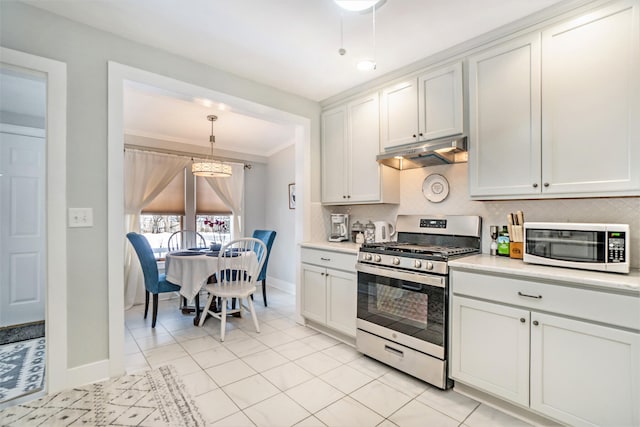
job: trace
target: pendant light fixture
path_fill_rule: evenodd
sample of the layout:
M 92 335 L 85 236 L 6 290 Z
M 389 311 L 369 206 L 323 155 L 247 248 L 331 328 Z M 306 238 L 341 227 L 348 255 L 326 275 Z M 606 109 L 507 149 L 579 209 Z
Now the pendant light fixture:
M 207 118 L 211 123 L 211 133 L 210 137 L 211 153 L 211 162 L 197 162 L 192 164 L 192 174 L 196 176 L 224 178 L 232 176 L 232 169 L 230 165 L 219 160 L 215 160 L 213 154 L 213 145 L 215 142 L 215 137 L 213 134 L 213 122 L 217 120 L 218 117 L 214 115 L 208 115 Z
M 364 58 L 358 61 L 356 65 L 357 69 L 361 71 L 374 71 L 376 68 L 375 54 L 376 46 L 376 22 L 375 18 L 376 4 L 372 5 L 372 35 L 373 45 L 372 54 L 372 58 Z

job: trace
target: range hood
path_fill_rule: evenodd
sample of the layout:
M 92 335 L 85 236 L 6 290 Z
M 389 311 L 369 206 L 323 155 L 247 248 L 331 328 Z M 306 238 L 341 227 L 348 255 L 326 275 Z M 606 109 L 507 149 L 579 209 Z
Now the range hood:
M 386 151 L 376 157 L 378 162 L 396 169 L 403 170 L 438 165 L 462 162 L 466 162 L 468 158 L 467 153 L 467 137 L 463 135 L 458 136 L 438 139 L 424 142 L 418 145 L 408 146 Z

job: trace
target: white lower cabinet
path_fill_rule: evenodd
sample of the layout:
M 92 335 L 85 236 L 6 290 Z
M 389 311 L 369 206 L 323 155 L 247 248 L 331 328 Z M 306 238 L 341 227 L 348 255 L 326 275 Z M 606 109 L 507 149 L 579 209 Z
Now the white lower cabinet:
M 451 374 L 453 378 L 478 387 L 493 394 L 528 407 L 529 401 L 529 311 L 462 297 L 454 297 L 453 302 L 453 316 L 454 320 L 452 335 Z
M 536 312 L 531 314 L 531 408 L 565 423 L 576 426 L 639 426 L 638 407 L 640 364 L 640 335 L 631 332 Z
M 327 251 L 323 251 L 303 248 L 302 255 L 302 306 L 301 310 L 303 317 L 335 330 L 350 337 L 355 337 L 356 331 L 356 314 L 357 276 L 355 272 L 355 265 L 356 259 L 355 255 L 343 254 Z M 345 259 L 352 259 L 352 272 L 329 267 L 335 266 L 344 267 Z M 312 264 L 307 261 L 320 263 L 320 265 Z
M 640 414 L 638 402 L 640 398 L 640 334 L 636 331 L 601 323 L 615 318 L 605 313 L 626 310 L 639 300 L 629 295 L 630 305 L 621 304 L 618 308 L 605 303 L 605 294 L 584 289 L 586 296 L 580 297 L 580 289 L 558 285 L 541 284 L 538 289 L 531 280 L 509 279 L 504 277 L 453 271 L 451 285 L 452 295 L 451 334 L 451 377 L 455 380 L 531 410 L 565 424 L 575 426 L 640 426 Z M 598 298 L 602 301 L 602 316 L 582 320 L 565 317 L 566 313 L 585 307 L 585 313 L 594 313 L 590 304 Z M 565 299 L 559 295 L 574 296 Z

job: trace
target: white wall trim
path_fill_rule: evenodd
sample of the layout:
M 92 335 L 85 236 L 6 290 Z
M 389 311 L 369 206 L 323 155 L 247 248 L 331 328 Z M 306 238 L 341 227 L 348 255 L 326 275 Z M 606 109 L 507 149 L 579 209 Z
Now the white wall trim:
M 107 359 L 98 361 L 68 369 L 67 374 L 67 380 L 69 384 L 73 384 L 73 386 L 79 386 L 107 379 L 110 377 L 109 370 L 110 363 Z
M 6 48 L 0 47 L 0 57 L 3 63 L 39 72 L 45 73 L 47 81 L 46 112 L 46 178 L 47 240 L 46 244 L 47 254 L 46 269 L 47 273 L 45 324 L 47 342 L 45 386 L 49 394 L 71 386 L 68 378 L 67 359 L 68 347 L 67 338 L 67 279 L 66 176 L 67 73 L 67 68 L 65 63 Z
M 125 86 L 134 83 L 149 85 L 191 97 L 204 97 L 230 106 L 236 111 L 258 117 L 275 120 L 296 125 L 296 160 L 301 156 L 305 157 L 305 163 L 296 163 L 296 181 L 300 184 L 297 188 L 298 194 L 306 194 L 309 199 L 311 185 L 310 174 L 311 119 L 231 95 L 111 61 L 108 65 L 108 196 L 108 256 L 109 310 L 109 375 L 113 377 L 124 373 L 124 280 L 123 267 L 125 239 L 124 234 L 123 151 L 124 147 L 123 96 Z M 303 202 L 296 210 L 296 242 L 302 241 L 303 219 L 309 203 Z
M 292 295 L 295 295 L 296 291 L 296 287 L 295 283 L 293 283 L 279 279 L 274 278 L 268 275 L 266 282 L 268 287 L 272 287 Z M 262 291 L 259 288 L 256 294 L 258 294 Z M 267 294 L 269 293 L 267 289 Z M 268 299 L 268 294 L 267 298 Z

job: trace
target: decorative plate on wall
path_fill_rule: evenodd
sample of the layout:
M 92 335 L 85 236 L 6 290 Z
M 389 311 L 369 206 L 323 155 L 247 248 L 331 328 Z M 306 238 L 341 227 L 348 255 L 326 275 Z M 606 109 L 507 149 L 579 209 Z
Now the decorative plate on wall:
M 422 188 L 423 193 L 427 200 L 431 202 L 437 203 L 442 201 L 448 196 L 449 192 L 449 184 L 447 180 L 443 175 L 437 174 L 431 174 L 425 178 L 423 183 Z

